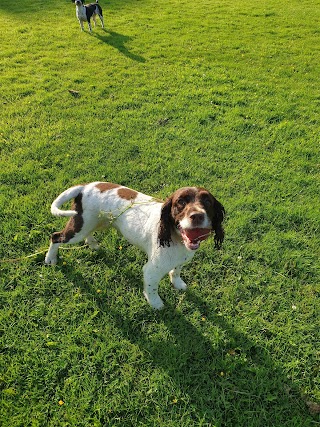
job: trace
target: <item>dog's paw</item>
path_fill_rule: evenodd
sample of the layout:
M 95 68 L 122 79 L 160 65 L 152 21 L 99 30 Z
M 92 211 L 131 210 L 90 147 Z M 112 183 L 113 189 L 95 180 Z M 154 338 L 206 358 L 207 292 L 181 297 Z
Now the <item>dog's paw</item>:
M 47 254 L 45 258 L 45 264 L 50 265 L 56 265 L 57 263 L 57 257 L 51 257 Z
M 99 250 L 100 248 L 100 246 L 98 242 L 92 237 L 86 239 L 86 243 L 89 247 L 89 248 L 94 250 L 95 251 Z
M 95 243 L 92 243 L 88 246 L 93 250 L 99 250 L 101 246 L 100 245 L 98 242 L 93 242 Z
M 144 295 L 146 299 L 151 306 L 153 308 L 157 310 L 161 310 L 164 306 L 164 304 L 162 300 L 159 295 L 151 296 L 144 292 Z
M 180 278 L 174 278 L 176 279 L 172 280 L 172 284 L 174 288 L 174 289 L 179 290 L 185 291 L 187 288 L 187 284 Z

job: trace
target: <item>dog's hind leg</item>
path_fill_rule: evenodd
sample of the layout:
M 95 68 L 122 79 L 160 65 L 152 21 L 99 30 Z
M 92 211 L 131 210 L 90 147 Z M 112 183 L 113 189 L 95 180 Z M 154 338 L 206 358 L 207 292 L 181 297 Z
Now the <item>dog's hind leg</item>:
M 101 14 L 99 14 L 99 16 L 101 23 L 102 28 L 104 28 L 104 24 L 103 15 Z
M 82 231 L 75 233 L 71 238 L 69 230 L 67 228 L 61 232 L 53 233 L 50 246 L 45 258 L 45 263 L 48 264 L 53 265 L 57 264 L 59 247 L 63 244 L 72 244 L 79 243 L 85 240 L 91 248 L 96 249 L 98 248 L 98 244 L 96 240 L 92 237 L 90 233 Z
M 57 263 L 58 251 L 61 244 L 73 244 L 81 242 L 87 238 L 87 241 L 90 246 L 96 244 L 97 246 L 97 243 L 91 234 L 96 226 L 95 222 L 85 225 L 84 224 L 82 214 L 82 209 L 79 204 L 77 208 L 81 212 L 74 216 L 70 218 L 63 231 L 53 233 L 51 239 L 51 243 L 48 251 L 45 258 L 45 263 L 53 265 Z
M 45 263 L 49 265 L 54 265 L 57 263 L 59 246 L 60 246 L 60 243 L 54 243 L 52 240 L 48 251 L 45 258 Z

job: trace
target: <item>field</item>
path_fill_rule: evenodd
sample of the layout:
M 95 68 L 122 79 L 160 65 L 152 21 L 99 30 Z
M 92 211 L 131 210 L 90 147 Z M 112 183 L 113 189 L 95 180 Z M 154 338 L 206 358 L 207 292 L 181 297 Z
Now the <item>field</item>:
M 225 0 L 99 0 L 105 15 L 105 30 L 98 23 L 92 34 L 80 31 L 71 0 L 0 1 L 1 48 L 0 203 L 0 424 L 4 427 L 102 427 L 106 426 L 133 427 L 306 427 L 320 426 L 320 238 L 319 51 L 320 41 L 320 0 L 237 1 Z M 189 287 L 184 294 L 170 288 L 168 277 L 163 279 L 159 288 L 166 307 L 158 312 L 151 309 L 143 298 L 141 270 L 146 257 L 114 231 L 97 234 L 102 246 L 98 252 L 79 245 L 62 250 L 57 267 L 44 266 L 44 257 L 51 233 L 60 229 L 66 221 L 50 215 L 50 204 L 63 190 L 75 184 L 99 180 L 116 182 L 164 199 L 180 186 L 201 185 L 211 190 L 226 208 L 225 241 L 221 251 L 214 250 L 212 238 L 202 243 L 192 263 L 183 268 L 183 276 Z

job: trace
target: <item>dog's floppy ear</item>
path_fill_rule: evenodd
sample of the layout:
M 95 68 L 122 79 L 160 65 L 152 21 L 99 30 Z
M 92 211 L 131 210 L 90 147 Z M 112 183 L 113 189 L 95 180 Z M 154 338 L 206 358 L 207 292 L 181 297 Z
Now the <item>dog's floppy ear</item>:
M 224 219 L 225 215 L 225 210 L 223 206 L 219 201 L 214 198 L 214 211 L 212 219 L 212 227 L 214 231 L 215 234 L 214 239 L 215 244 L 215 248 L 220 249 L 222 244 L 224 240 L 224 230 L 222 226 L 222 223 Z
M 161 211 L 160 221 L 159 225 L 158 238 L 160 246 L 164 247 L 166 246 L 170 246 L 171 236 L 172 230 L 174 226 L 174 221 L 171 213 L 172 205 L 172 198 L 170 198 L 166 200 L 166 201 L 163 205 Z

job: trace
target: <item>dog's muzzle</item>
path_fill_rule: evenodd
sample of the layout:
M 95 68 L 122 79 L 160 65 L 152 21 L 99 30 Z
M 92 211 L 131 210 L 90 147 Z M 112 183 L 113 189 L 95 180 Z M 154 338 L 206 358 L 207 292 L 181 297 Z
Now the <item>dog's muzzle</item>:
M 197 250 L 199 248 L 201 241 L 206 240 L 209 236 L 211 234 L 212 230 L 208 228 L 201 228 L 183 229 L 179 224 L 177 227 L 179 231 L 182 238 L 182 240 L 187 249 L 193 250 Z

